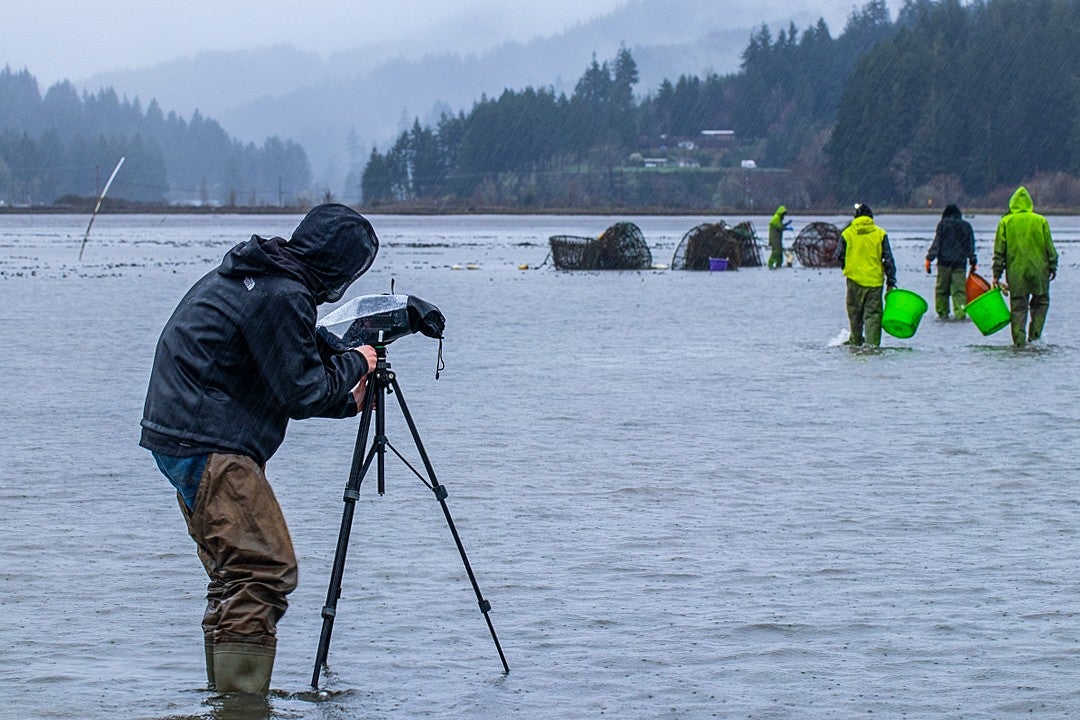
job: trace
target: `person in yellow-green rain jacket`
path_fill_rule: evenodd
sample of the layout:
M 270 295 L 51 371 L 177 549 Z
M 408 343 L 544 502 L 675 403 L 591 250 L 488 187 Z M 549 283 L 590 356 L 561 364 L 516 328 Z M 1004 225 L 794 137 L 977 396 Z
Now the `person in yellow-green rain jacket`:
M 1022 346 L 1039 338 L 1044 326 L 1049 304 L 1049 283 L 1056 277 L 1058 254 L 1053 244 L 1047 219 L 1033 211 L 1033 202 L 1026 188 L 1021 186 L 1013 194 L 1009 203 L 1009 213 L 1000 219 L 995 236 L 993 260 L 993 284 L 1009 292 L 1011 311 L 1010 321 L 1013 345 Z M 1003 272 L 1008 283 L 1000 282 Z M 1025 332 L 1029 311 L 1031 321 Z
M 769 225 L 769 245 L 771 252 L 767 265 L 769 269 L 775 269 L 783 266 L 783 231 L 791 229 L 791 222 L 785 222 L 785 217 L 787 210 L 784 205 L 780 205 L 770 220 Z
M 879 346 L 881 338 L 881 326 L 883 306 L 883 284 L 890 290 L 896 287 L 896 269 L 887 234 L 884 230 L 875 224 L 871 208 L 864 204 L 856 204 L 852 222 L 841 234 L 836 253 L 846 279 L 846 304 L 850 327 L 849 344 Z

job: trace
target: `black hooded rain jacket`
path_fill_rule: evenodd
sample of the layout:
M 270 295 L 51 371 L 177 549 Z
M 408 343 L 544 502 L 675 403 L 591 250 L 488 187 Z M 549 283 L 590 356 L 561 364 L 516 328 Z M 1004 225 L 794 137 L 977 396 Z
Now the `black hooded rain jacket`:
M 164 455 L 187 457 L 212 452 L 241 453 L 264 465 L 282 443 L 288 420 L 320 416 L 342 418 L 357 414 L 351 389 L 367 371 L 365 358 L 356 351 L 337 352 L 316 335 L 317 304 L 339 299 L 350 284 L 371 266 L 378 249 L 378 240 L 368 220 L 346 206 L 326 203 L 309 211 L 289 240 L 255 236 L 229 250 L 220 266 L 196 282 L 179 304 L 163 330 L 157 347 L 143 413 L 141 445 Z
M 949 204 L 943 212 L 941 221 L 937 225 L 934 239 L 927 255 L 927 260 L 938 260 L 939 265 L 963 269 L 967 264 L 976 265 L 975 242 L 972 226 L 963 219 L 961 209 L 956 204 Z

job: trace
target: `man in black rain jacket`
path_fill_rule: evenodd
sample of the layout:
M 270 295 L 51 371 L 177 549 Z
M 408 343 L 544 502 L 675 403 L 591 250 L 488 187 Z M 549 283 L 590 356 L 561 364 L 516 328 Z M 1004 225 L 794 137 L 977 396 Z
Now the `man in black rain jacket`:
M 948 204 L 943 212 L 941 221 L 937 225 L 934 239 L 926 257 L 926 272 L 930 274 L 932 261 L 937 258 L 938 268 L 935 291 L 935 309 L 940 319 L 946 319 L 949 315 L 949 302 L 951 296 L 954 318 L 959 319 L 965 318 L 966 297 L 965 282 L 965 268 L 969 262 L 972 273 L 976 268 L 975 240 L 972 227 L 962 216 L 960 208 L 954 204 Z
M 221 692 L 267 692 L 276 648 L 276 625 L 297 582 L 297 564 L 287 526 L 263 469 L 281 443 L 289 420 L 316 417 L 346 418 L 358 413 L 367 373 L 375 367 L 376 355 L 370 345 L 337 352 L 316 334 L 317 305 L 340 299 L 349 285 L 370 267 L 378 251 L 377 238 L 368 220 L 346 206 L 326 203 L 309 211 L 288 240 L 255 236 L 231 249 L 219 266 L 195 283 L 178 305 L 159 338 L 145 403 L 140 444 L 151 450 L 160 469 L 176 488 L 181 510 L 210 580 L 203 623 L 208 683 Z

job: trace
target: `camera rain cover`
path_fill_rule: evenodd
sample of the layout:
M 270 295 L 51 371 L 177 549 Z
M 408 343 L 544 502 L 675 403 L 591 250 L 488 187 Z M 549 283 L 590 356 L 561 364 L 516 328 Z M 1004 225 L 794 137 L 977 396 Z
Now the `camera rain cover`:
M 348 301 L 325 316 L 317 324 L 337 337 L 346 348 L 379 343 L 379 333 L 382 332 L 382 344 L 388 344 L 401 337 L 417 332 L 433 338 L 442 338 L 446 319 L 437 307 L 415 296 L 400 294 L 361 295 Z

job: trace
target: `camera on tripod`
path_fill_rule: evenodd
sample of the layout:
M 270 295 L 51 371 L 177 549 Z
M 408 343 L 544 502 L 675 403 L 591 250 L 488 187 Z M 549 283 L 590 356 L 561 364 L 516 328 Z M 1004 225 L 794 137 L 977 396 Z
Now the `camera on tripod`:
M 442 339 L 446 319 L 437 307 L 413 295 L 397 294 L 358 295 L 325 316 L 317 323 L 321 336 L 332 345 L 342 350 L 363 345 L 388 345 L 397 339 L 418 332 L 432 338 Z

